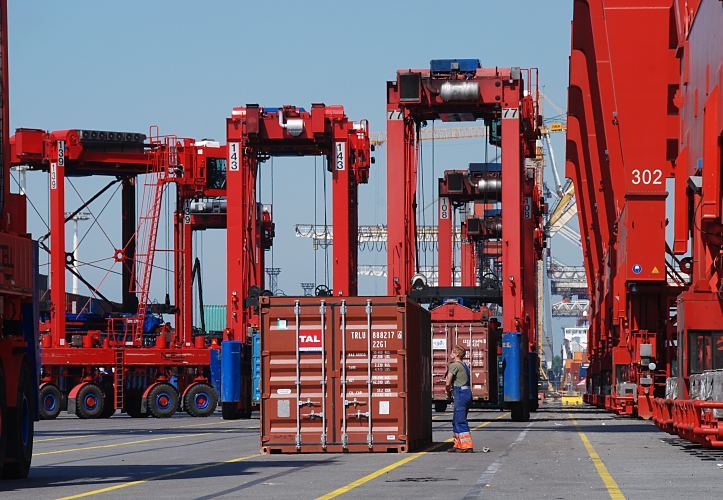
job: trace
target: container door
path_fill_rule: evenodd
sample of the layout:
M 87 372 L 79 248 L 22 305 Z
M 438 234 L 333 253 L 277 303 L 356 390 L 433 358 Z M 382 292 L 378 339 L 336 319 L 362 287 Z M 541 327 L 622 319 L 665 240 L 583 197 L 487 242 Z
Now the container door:
M 351 300 L 341 302 L 339 314 L 340 331 L 345 333 L 341 336 L 340 362 L 341 380 L 337 408 L 341 409 L 337 423 L 343 447 L 351 451 L 378 450 L 405 445 L 407 436 L 406 421 L 407 399 L 404 373 L 406 369 L 405 333 L 397 305 L 373 305 L 371 300 Z
M 482 323 L 474 322 L 467 325 L 468 334 L 466 339 L 469 343 L 470 353 L 471 381 L 470 381 L 473 398 L 488 401 L 490 396 L 489 377 L 490 370 L 489 361 L 489 346 L 488 331 L 486 323 Z
M 264 426 L 261 445 L 291 445 L 300 451 L 320 451 L 326 447 L 327 439 L 326 343 L 330 329 L 328 322 L 330 308 L 324 301 L 309 304 L 296 299 L 294 306 L 286 307 L 273 306 L 268 311 L 263 338 L 262 355 L 266 358 L 262 364 L 264 368 L 262 404 Z

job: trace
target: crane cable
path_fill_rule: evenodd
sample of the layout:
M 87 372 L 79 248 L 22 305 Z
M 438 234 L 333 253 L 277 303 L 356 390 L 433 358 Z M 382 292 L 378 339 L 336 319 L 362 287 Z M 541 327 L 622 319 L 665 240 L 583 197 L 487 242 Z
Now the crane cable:
M 429 205 L 434 205 L 435 201 L 435 181 L 437 178 L 435 162 L 435 119 L 432 122 L 432 137 L 431 142 L 432 156 L 431 160 L 432 166 L 432 186 L 431 190 L 432 194 L 432 201 Z M 438 269 L 438 252 L 434 251 L 439 247 L 439 236 L 438 234 L 436 244 L 433 243 L 432 262 L 432 266 L 436 266 Z M 433 210 L 432 221 L 435 221 L 435 213 L 438 218 L 439 213 L 437 208 L 437 212 Z M 437 203 L 438 201 L 439 193 L 437 193 Z M 437 184 L 437 191 L 438 189 L 438 182 Z
M 327 199 L 327 177 L 326 172 L 323 176 L 323 188 L 324 210 L 324 226 L 325 236 L 328 231 L 328 222 Z M 329 256 L 328 249 L 329 245 L 327 243 L 324 247 L 325 261 L 325 286 L 329 289 Z M 325 155 L 323 162 L 326 171 L 328 167 L 328 159 Z
M 165 202 L 165 216 L 164 220 L 165 224 L 165 240 L 164 245 L 166 249 L 170 249 L 169 242 L 170 225 L 168 221 L 170 220 L 170 206 L 169 195 L 166 191 Z M 165 295 L 169 296 L 169 284 L 170 276 L 167 270 L 165 276 Z M 165 253 L 165 264 L 166 270 L 170 268 L 169 262 L 170 252 L 166 251 Z M 162 191 L 161 196 L 163 196 L 164 184 L 159 187 Z M 184 206 L 180 207 L 185 211 L 185 206 L 186 200 L 184 200 Z M 183 219 L 185 223 L 185 218 Z
M 425 190 L 424 167 L 423 146 L 422 141 L 419 141 L 419 153 L 418 170 L 419 190 L 421 193 L 421 205 L 418 206 L 421 216 L 422 227 L 426 229 L 426 215 Z M 422 257 L 425 269 L 427 266 L 427 247 L 426 234 L 423 239 L 421 247 L 423 252 Z
M 415 211 L 414 215 L 415 219 L 414 227 L 415 229 L 414 239 L 415 247 L 415 261 L 416 273 L 419 273 L 420 269 L 420 260 L 419 237 L 416 221 L 418 220 L 418 206 L 416 202 L 416 193 L 414 197 L 411 201 L 414 205 Z M 421 126 L 418 122 L 415 126 L 415 140 L 415 160 L 417 163 L 416 167 L 418 171 L 419 158 Z M 418 185 L 418 178 L 417 183 Z
M 318 157 L 314 155 L 314 217 L 312 239 L 314 266 L 314 289 L 317 285 L 317 255 L 318 251 L 317 232 L 317 215 L 318 197 L 317 172 L 318 168 L 317 161 Z M 326 228 L 324 228 L 324 238 L 326 238 Z

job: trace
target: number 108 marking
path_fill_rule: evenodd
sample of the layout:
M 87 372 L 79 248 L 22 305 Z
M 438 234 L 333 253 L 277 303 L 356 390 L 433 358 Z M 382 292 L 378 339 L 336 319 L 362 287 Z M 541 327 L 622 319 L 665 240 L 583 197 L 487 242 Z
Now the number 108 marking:
M 632 183 L 635 185 L 644 184 L 663 185 L 662 177 L 663 179 L 663 173 L 661 169 L 647 169 L 639 170 L 641 169 L 636 169 L 632 171 Z

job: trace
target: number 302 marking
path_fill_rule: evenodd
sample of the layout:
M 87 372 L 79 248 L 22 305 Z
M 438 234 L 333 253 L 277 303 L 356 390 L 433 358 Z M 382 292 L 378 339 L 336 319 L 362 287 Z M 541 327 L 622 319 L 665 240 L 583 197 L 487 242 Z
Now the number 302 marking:
M 661 169 L 649 170 L 651 169 L 644 169 L 642 170 L 636 169 L 632 171 L 632 183 L 635 185 L 641 184 L 645 184 L 662 185 L 663 183 L 662 178 L 663 174 Z

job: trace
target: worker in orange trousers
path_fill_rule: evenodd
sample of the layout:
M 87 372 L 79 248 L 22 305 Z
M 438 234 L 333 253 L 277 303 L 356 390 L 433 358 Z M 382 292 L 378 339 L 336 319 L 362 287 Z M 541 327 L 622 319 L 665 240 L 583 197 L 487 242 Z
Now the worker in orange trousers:
M 451 361 L 448 367 L 446 378 L 446 387 L 448 392 L 452 392 L 454 403 L 453 425 L 454 439 L 454 447 L 449 450 L 451 452 L 462 452 L 469 453 L 473 452 L 473 442 L 467 418 L 472 399 L 472 395 L 470 387 L 470 381 L 471 377 L 469 367 L 462 361 L 466 355 L 466 349 L 458 345 L 453 348 L 452 352 Z

